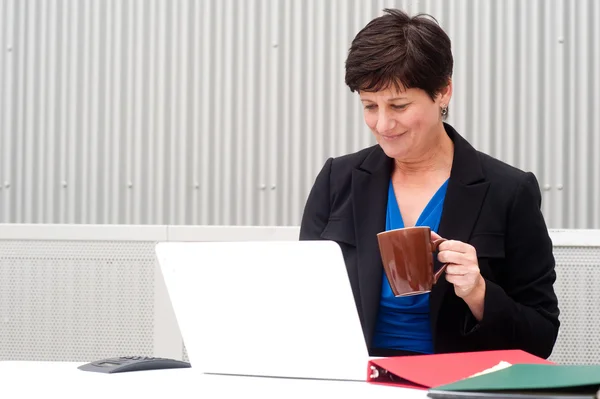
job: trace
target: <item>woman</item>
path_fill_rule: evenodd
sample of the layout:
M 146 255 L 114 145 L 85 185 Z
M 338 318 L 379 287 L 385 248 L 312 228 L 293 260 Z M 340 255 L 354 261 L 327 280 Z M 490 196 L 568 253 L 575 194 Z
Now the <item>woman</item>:
M 551 354 L 559 327 L 557 299 L 553 289 L 555 278 L 552 244 L 540 209 L 541 195 L 535 176 L 512 167 L 476 150 L 444 121 L 452 95 L 452 74 L 453 62 L 450 39 L 434 21 L 424 16 L 410 17 L 400 11 L 386 9 L 384 15 L 373 20 L 354 38 L 346 62 L 346 82 L 352 92 L 357 91 L 364 108 L 364 119 L 379 144 L 349 155 L 328 159 L 317 177 L 306 203 L 301 225 L 300 240 L 324 239 L 336 241 L 342 249 L 369 353 L 374 356 L 507 349 L 521 349 L 544 358 Z M 383 270 L 376 234 L 382 231 L 417 225 L 430 227 L 434 238 L 441 236 L 449 240 L 439 246 L 436 269 L 443 263 L 449 263 L 445 273 L 429 294 L 395 299 Z

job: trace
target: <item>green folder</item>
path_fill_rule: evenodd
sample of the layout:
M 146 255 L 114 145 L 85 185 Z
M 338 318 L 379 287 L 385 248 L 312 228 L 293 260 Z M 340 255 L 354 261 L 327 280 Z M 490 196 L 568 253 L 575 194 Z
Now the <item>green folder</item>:
M 600 365 L 584 365 L 578 366 L 531 364 L 516 364 L 504 369 L 429 389 L 428 397 L 435 399 L 472 398 L 544 398 L 552 399 L 581 398 L 600 399 L 598 392 L 600 388 Z

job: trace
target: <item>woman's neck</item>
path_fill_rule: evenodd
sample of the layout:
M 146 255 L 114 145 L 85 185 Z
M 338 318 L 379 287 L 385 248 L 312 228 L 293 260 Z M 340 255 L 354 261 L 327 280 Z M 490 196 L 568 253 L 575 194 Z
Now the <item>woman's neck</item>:
M 429 147 L 426 151 L 413 159 L 407 159 L 401 160 L 395 159 L 394 174 L 395 179 L 409 183 L 412 182 L 416 183 L 424 178 L 438 176 L 449 177 L 454 155 L 454 144 L 448 135 L 443 130 L 433 145 Z

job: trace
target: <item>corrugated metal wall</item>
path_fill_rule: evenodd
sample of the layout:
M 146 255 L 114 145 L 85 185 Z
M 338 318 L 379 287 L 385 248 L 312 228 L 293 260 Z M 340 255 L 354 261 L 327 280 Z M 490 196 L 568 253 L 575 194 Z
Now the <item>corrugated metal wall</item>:
M 536 172 L 544 192 L 543 210 L 551 227 L 600 228 L 600 27 L 600 2 L 579 0 L 451 0 L 419 1 L 271 0 L 175 1 L 157 0 L 0 0 L 0 222 L 298 225 L 304 200 L 318 170 L 328 156 L 354 151 L 373 142 L 363 122 L 359 100 L 344 85 L 344 60 L 352 37 L 387 5 L 435 15 L 453 40 L 455 63 L 455 92 L 449 121 L 478 148 L 521 168 Z

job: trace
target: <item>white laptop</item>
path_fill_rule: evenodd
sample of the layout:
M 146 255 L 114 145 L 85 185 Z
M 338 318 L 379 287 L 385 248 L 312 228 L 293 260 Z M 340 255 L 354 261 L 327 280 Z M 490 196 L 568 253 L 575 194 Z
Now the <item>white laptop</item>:
M 255 242 L 166 242 L 157 244 L 156 253 L 192 367 L 205 373 L 320 379 L 353 380 L 366 381 L 368 354 L 341 251 L 336 243 L 328 241 L 297 241 Z

